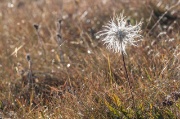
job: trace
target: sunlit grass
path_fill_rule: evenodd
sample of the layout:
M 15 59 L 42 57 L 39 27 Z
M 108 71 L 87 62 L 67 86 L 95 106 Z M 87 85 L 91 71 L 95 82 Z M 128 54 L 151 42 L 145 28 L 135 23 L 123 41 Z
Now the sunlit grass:
M 180 73 L 180 43 L 179 26 L 180 22 L 178 14 L 180 9 L 178 6 L 170 10 L 167 9 L 175 5 L 178 1 L 171 2 L 171 0 L 144 2 L 140 0 L 125 2 L 114 0 L 101 1 L 87 0 L 67 1 L 69 0 L 44 0 L 30 1 L 32 0 L 20 1 L 10 1 L 2 0 L 0 6 L 0 95 L 0 114 L 4 118 L 55 118 L 70 118 L 98 118 L 102 119 L 117 118 L 131 118 L 135 117 L 142 118 L 176 118 L 180 117 L 180 103 L 179 99 Z M 136 103 L 136 109 L 132 108 L 131 96 L 123 67 L 123 62 L 120 54 L 114 54 L 113 52 L 106 50 L 100 41 L 95 35 L 107 21 L 116 14 L 121 14 L 123 10 L 126 17 L 129 16 L 130 22 L 134 25 L 138 21 L 142 21 L 143 25 L 142 29 L 143 41 L 139 43 L 138 47 L 134 46 L 126 49 L 127 55 L 125 56 L 127 68 L 133 87 L 134 98 Z M 32 63 L 32 75 L 30 79 L 33 81 L 32 87 L 28 85 L 29 72 L 30 68 L 26 56 L 30 56 Z M 161 21 L 157 23 L 158 19 L 167 11 L 169 11 Z M 57 39 L 60 34 L 62 42 L 58 44 Z M 38 34 L 33 25 L 39 25 Z M 59 34 L 59 20 L 61 19 L 61 31 Z M 154 24 L 158 24 L 153 29 L 152 28 Z

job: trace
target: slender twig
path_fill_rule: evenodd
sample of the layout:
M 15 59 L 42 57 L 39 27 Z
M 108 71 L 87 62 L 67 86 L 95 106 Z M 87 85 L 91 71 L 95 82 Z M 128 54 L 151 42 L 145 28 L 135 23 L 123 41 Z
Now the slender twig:
M 130 82 L 129 76 L 128 75 L 125 61 L 124 54 L 122 51 L 123 66 L 124 66 L 125 73 L 128 83 L 128 84 L 130 91 L 133 102 L 133 107 L 135 110 L 135 102 L 133 93 L 132 86 Z
M 39 25 L 38 24 L 34 24 L 34 29 L 35 27 L 37 38 L 38 36 L 38 41 L 40 44 L 43 51 L 43 54 L 46 59 L 46 53 L 43 40 L 40 36 L 39 31 Z
M 28 78 L 28 84 L 29 88 L 31 83 L 33 85 L 33 83 L 32 79 L 33 81 L 32 76 L 32 65 L 31 58 L 29 54 L 27 54 L 26 58 L 28 62 L 29 67 Z M 33 87 L 33 86 L 32 86 L 32 87 Z
M 58 33 L 61 34 L 61 24 L 62 22 L 61 18 L 58 22 Z
M 62 21 L 61 18 L 58 22 L 58 26 L 56 27 L 58 27 L 57 32 L 58 32 L 57 36 L 57 40 L 59 53 L 60 58 L 61 62 L 65 62 L 64 61 L 63 51 L 61 47 L 64 42 L 62 38 L 61 32 L 61 28 L 62 26 L 61 25 Z

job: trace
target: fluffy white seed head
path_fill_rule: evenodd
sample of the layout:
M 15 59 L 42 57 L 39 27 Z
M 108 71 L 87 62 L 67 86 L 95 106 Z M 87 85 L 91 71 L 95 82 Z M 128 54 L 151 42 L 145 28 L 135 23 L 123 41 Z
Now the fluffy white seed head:
M 103 30 L 100 31 L 96 34 L 100 37 L 103 37 L 102 41 L 106 44 L 107 49 L 112 50 L 117 53 L 117 52 L 126 54 L 126 53 L 125 49 L 128 44 L 137 46 L 137 44 L 136 44 L 142 36 L 139 33 L 141 32 L 141 28 L 142 22 L 136 23 L 137 24 L 133 26 L 127 23 L 128 19 L 121 14 L 119 15 L 121 16 L 116 16 L 107 23 L 108 24 L 103 26 Z

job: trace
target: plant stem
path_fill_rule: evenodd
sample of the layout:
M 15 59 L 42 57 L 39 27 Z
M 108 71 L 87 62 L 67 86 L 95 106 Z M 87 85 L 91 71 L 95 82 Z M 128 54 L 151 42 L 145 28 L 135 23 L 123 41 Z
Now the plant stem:
M 126 78 L 128 82 L 128 84 L 130 91 L 133 102 L 133 109 L 135 109 L 135 102 L 132 88 L 129 77 L 127 71 L 125 60 L 123 51 L 122 53 L 123 63 L 125 71 Z

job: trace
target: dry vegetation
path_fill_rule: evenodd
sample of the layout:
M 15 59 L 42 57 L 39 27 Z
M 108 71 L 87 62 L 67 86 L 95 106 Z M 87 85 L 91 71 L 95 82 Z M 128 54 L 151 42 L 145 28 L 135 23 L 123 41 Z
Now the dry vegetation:
M 4 118 L 44 119 L 48 118 L 53 119 L 77 119 L 81 118 L 85 119 L 89 118 L 96 119 L 147 118 L 155 119 L 172 118 L 180 118 L 180 49 L 180 5 L 177 0 L 148 0 L 144 1 L 140 0 L 128 1 L 124 2 L 120 0 L 23 0 L 1 0 L 0 7 L 0 92 L 0 118 Z M 124 10 L 124 15 L 129 17 L 132 25 L 137 21 L 143 20 L 142 35 L 144 36 L 138 47 L 128 47 L 126 56 L 125 57 L 128 71 L 133 88 L 136 105 L 135 109 L 132 108 L 132 101 L 120 54 L 114 53 L 105 49 L 100 40 L 96 38 L 95 33 L 101 29 L 103 24 L 116 14 L 120 14 Z M 62 45 L 59 48 L 57 40 L 60 36 Z M 62 21 L 60 26 L 59 22 L 60 18 Z M 35 30 L 34 25 L 39 28 Z M 30 79 L 30 84 L 27 83 Z

